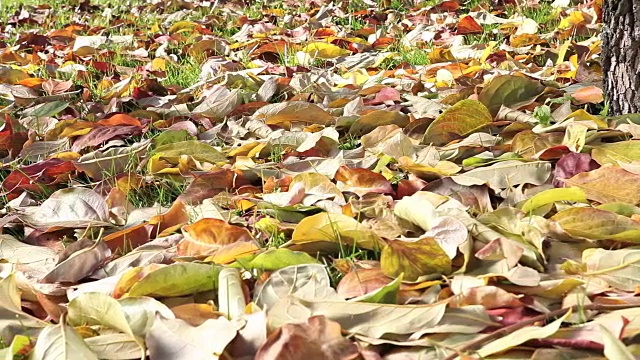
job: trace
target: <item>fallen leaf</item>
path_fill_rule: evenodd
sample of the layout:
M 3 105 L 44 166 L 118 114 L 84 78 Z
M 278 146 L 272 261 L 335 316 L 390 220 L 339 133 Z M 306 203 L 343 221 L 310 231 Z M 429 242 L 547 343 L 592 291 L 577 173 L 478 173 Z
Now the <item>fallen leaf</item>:
M 505 106 L 513 109 L 517 109 L 523 106 L 530 104 L 543 92 L 544 88 L 540 83 L 522 76 L 507 75 L 503 75 L 494 78 L 488 85 L 483 88 L 479 95 L 478 100 L 484 104 L 489 110 L 491 114 L 496 115 L 501 106 Z
M 341 333 L 341 328 L 339 324 L 333 321 L 327 319 L 323 316 L 314 316 L 307 319 L 306 323 L 298 324 L 286 324 L 271 334 L 265 343 L 261 346 L 256 355 L 255 359 L 297 359 L 301 357 L 309 358 L 338 359 L 353 359 L 358 357 L 360 353 L 356 344 L 344 338 Z
M 423 276 L 427 276 L 431 277 L 443 274 L 447 274 L 451 272 L 451 260 L 435 239 L 429 236 L 416 239 L 410 239 L 391 240 L 387 242 L 387 246 L 383 248 L 381 256 L 381 268 L 384 274 L 390 277 L 394 278 L 404 274 L 404 278 L 408 281 L 414 281 Z
M 640 175 L 634 174 L 616 166 L 608 166 L 585 172 L 576 175 L 568 179 L 564 179 L 565 185 L 576 187 L 584 190 L 587 198 L 601 203 L 616 202 L 624 202 L 634 204 L 640 204 L 640 196 L 633 190 L 637 184 L 640 184 Z M 626 186 L 615 186 L 623 182 Z
M 492 117 L 486 107 L 479 102 L 474 100 L 463 100 L 458 102 L 436 118 L 427 129 L 422 140 L 422 144 L 432 144 L 438 146 L 446 145 L 447 143 L 460 137 L 469 135 L 485 127 L 491 123 Z
M 33 349 L 32 355 L 34 359 L 42 360 L 52 358 L 60 358 L 81 357 L 84 359 L 99 359 L 96 355 L 87 345 L 79 334 L 71 327 L 61 322 L 60 324 L 47 327 L 40 333 Z
M 640 234 L 640 223 L 629 218 L 609 211 L 592 208 L 570 208 L 557 213 L 550 219 L 556 221 L 561 228 L 570 235 L 574 237 L 583 238 L 594 240 L 612 240 L 628 242 L 637 242 Z

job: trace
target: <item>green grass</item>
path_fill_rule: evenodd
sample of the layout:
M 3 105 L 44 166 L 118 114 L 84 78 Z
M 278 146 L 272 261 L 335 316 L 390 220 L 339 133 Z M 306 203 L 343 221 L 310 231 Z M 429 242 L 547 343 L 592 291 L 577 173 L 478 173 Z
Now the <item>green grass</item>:
M 344 150 L 352 150 L 358 148 L 360 145 L 360 139 L 357 137 L 351 134 L 347 134 L 343 139 L 341 139 L 340 143 L 338 146 L 339 149 Z
M 183 193 L 187 186 L 186 183 L 182 183 L 167 179 L 155 179 L 155 181 L 140 188 L 129 191 L 127 195 L 127 199 L 135 208 L 152 207 L 158 205 L 164 207 L 168 207 Z
M 168 62 L 166 70 L 166 78 L 162 80 L 163 85 L 178 85 L 184 88 L 191 86 L 197 82 L 201 72 L 201 66 L 194 58 L 190 57 L 183 60 L 179 63 Z
M 424 49 L 415 49 L 411 50 L 407 52 L 402 52 L 400 56 L 400 60 L 409 64 L 419 66 L 431 64 L 428 55 L 428 51 Z
M 481 34 L 474 34 L 464 35 L 465 44 L 470 45 L 480 44 L 487 43 L 491 41 L 496 41 L 500 42 L 504 40 L 504 35 L 498 30 L 499 26 L 497 23 L 493 25 L 482 25 L 483 31 Z
M 390 58 L 384 60 L 380 66 L 381 68 L 390 70 L 397 68 L 401 64 L 407 64 L 411 66 L 422 66 L 430 64 L 429 55 L 429 49 L 413 48 L 401 48 L 398 46 L 393 46 L 388 50 L 392 51 L 396 51 L 396 55 Z

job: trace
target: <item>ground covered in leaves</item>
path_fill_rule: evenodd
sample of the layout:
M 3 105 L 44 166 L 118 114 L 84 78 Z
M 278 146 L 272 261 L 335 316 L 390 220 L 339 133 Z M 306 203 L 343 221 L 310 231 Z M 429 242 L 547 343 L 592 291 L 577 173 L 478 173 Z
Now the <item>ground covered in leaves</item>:
M 4 5 L 0 23 L 0 225 L 0 355 L 5 359 L 391 359 L 633 359 L 640 351 L 640 248 L 640 159 L 640 115 L 608 116 L 601 89 L 601 1 L 540 0 L 449 1 L 280 1 L 268 2 L 155 0 L 150 2 L 52 2 Z

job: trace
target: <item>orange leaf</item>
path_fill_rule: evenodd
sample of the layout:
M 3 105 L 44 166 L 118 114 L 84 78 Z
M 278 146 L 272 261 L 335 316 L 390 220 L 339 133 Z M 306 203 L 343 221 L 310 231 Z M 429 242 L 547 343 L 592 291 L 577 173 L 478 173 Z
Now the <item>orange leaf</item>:
M 460 18 L 457 28 L 456 33 L 458 35 L 476 34 L 480 34 L 484 32 L 484 29 L 470 16 L 464 16 Z
M 603 92 L 601 88 L 596 86 L 587 86 L 582 88 L 581 88 L 574 92 L 571 96 L 576 100 L 578 105 L 581 105 L 587 103 L 591 103 L 595 104 L 599 103 L 603 101 Z
M 345 166 L 341 166 L 335 176 L 336 184 L 339 189 L 343 191 L 349 191 L 357 194 L 361 196 L 367 193 L 393 193 L 393 190 L 388 180 L 382 175 L 367 169 L 359 168 L 352 169 Z
M 152 227 L 143 223 L 137 225 L 131 226 L 122 230 L 112 233 L 104 237 L 103 240 L 113 253 L 123 254 L 146 243 L 150 240 L 151 229 Z
M 342 278 L 336 289 L 339 294 L 345 298 L 351 298 L 361 296 L 374 291 L 388 284 L 394 280 L 386 276 L 385 276 L 380 268 L 376 268 L 372 269 L 353 269 Z
M 129 125 L 141 127 L 142 125 L 139 120 L 125 114 L 117 114 L 112 116 L 107 119 L 103 119 L 97 122 L 98 125 L 107 126 Z
M 187 225 L 183 227 L 183 233 L 185 237 L 178 245 L 178 254 L 182 256 L 207 256 L 216 254 L 223 246 L 239 242 L 248 242 L 254 240 L 249 232 L 244 228 L 232 225 L 222 220 L 210 218 L 204 218 L 191 225 Z
M 181 319 L 188 323 L 192 326 L 199 326 L 207 320 L 210 319 L 215 319 L 221 316 L 223 314 L 216 312 L 214 306 L 207 304 L 196 304 L 192 303 L 190 304 L 184 304 L 173 307 L 171 310 L 178 319 Z
M 19 81 L 18 84 L 21 85 L 25 86 L 30 87 L 32 88 L 42 84 L 45 80 L 41 78 L 36 78 L 30 77 L 32 78 L 26 78 Z
M 152 233 L 156 234 L 164 231 L 169 228 L 180 224 L 184 224 L 188 222 L 189 218 L 186 209 L 185 205 L 181 200 L 176 200 L 168 211 L 162 214 L 156 215 L 149 220 L 149 224 L 157 226 Z
M 214 253 L 215 254 L 204 259 L 205 262 L 213 262 L 217 264 L 228 264 L 240 258 L 254 253 L 258 251 L 259 247 L 252 241 L 239 241 L 222 247 Z
M 388 47 L 394 43 L 397 40 L 393 38 L 383 37 L 384 38 L 379 38 L 375 40 L 372 44 L 372 47 L 377 50 L 384 49 Z

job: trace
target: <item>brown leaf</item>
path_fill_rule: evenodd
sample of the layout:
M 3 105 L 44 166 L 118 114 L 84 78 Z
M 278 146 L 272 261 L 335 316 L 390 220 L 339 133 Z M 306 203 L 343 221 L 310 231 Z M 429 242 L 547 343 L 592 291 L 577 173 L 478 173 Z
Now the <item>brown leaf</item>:
M 336 322 L 329 320 L 323 315 L 310 317 L 304 324 L 288 324 L 283 326 L 270 335 L 267 340 L 257 352 L 255 359 L 260 360 L 280 359 L 285 360 L 303 359 L 310 360 L 340 360 L 357 359 L 359 355 L 358 347 L 353 343 L 342 336 L 340 325 Z

